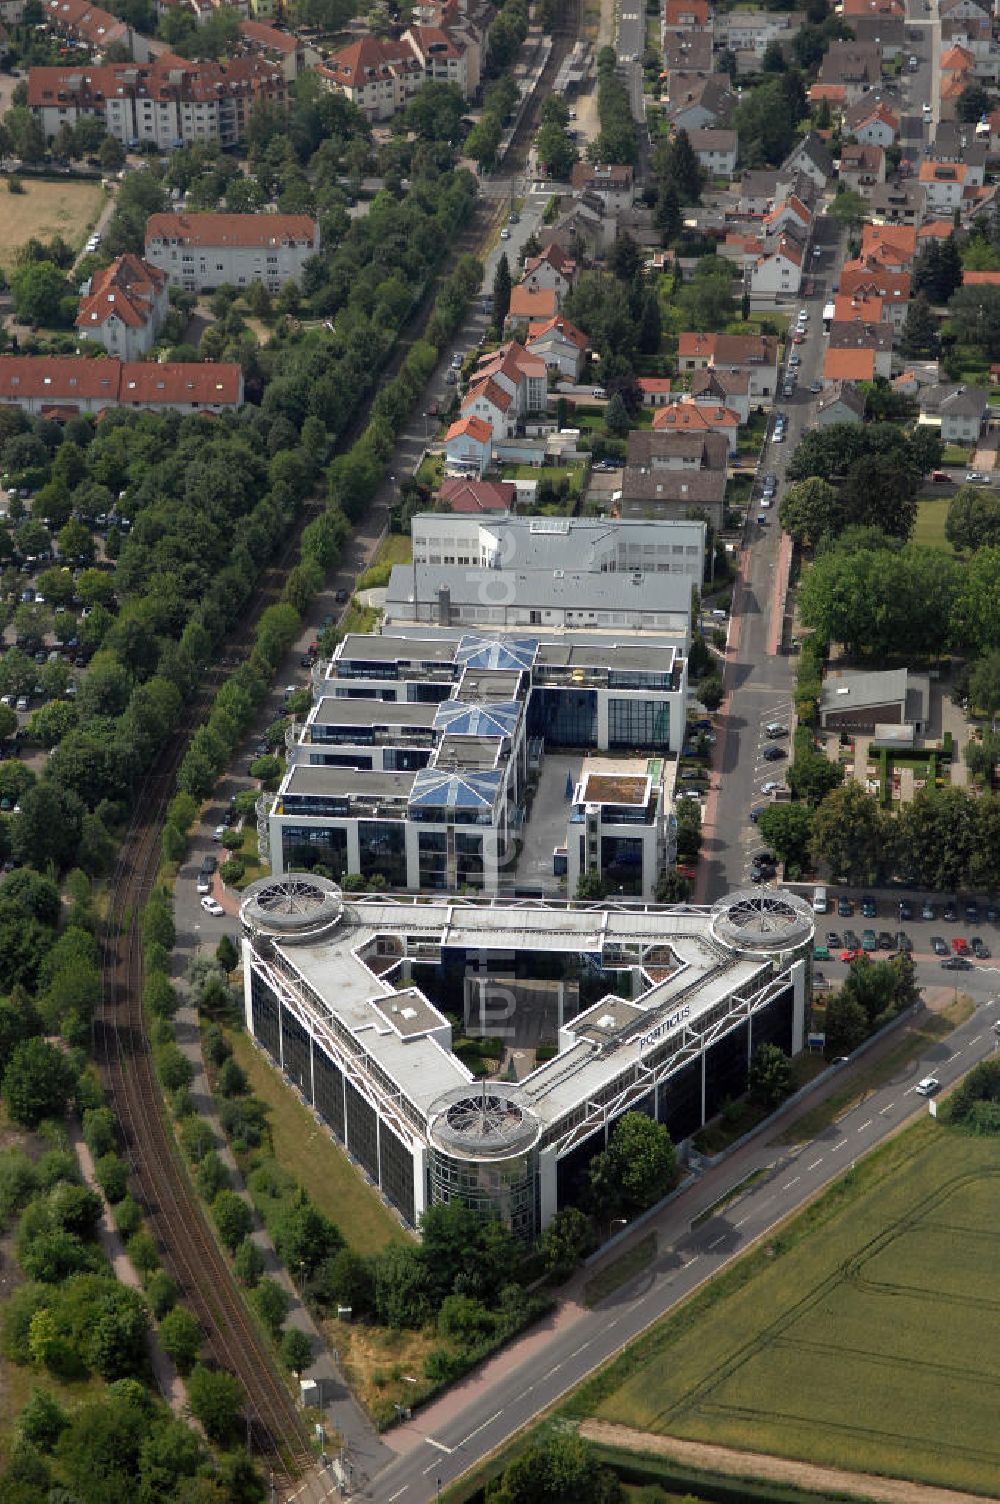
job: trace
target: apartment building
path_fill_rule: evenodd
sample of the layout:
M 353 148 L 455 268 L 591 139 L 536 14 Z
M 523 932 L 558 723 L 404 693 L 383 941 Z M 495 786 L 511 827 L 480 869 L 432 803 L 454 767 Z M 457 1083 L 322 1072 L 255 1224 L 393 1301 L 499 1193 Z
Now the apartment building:
M 175 408 L 187 413 L 216 413 L 243 403 L 243 374 L 239 363 L 122 361 L 113 357 L 0 355 L 0 405 L 15 406 L 31 415 L 63 418 L 80 414 L 98 414 L 105 408 L 123 406 L 155 410 Z
M 145 237 L 146 260 L 167 275 L 171 285 L 199 291 L 227 284 L 240 288 L 259 281 L 275 293 L 288 281 L 300 279 L 305 263 L 320 251 L 320 225 L 307 215 L 258 213 L 252 214 L 166 212 L 152 215 L 147 222 Z
M 137 360 L 148 354 L 166 319 L 169 305 L 166 275 L 137 256 L 126 253 L 106 267 L 97 269 L 82 290 L 75 326 L 81 336 L 101 344 L 109 354 L 128 361 Z

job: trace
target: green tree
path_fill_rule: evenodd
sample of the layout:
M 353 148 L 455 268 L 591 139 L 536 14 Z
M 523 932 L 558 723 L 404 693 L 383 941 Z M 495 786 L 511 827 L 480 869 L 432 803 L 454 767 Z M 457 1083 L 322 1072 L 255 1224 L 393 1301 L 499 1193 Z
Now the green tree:
M 20 266 L 12 275 L 10 281 L 17 316 L 29 324 L 56 327 L 63 322 L 63 303 L 71 291 L 61 270 L 51 261 L 33 261 Z
M 312 1341 L 307 1333 L 297 1328 L 291 1327 L 284 1332 L 281 1343 L 281 1358 L 286 1367 L 298 1377 L 302 1374 L 312 1361 Z
M 588 1218 L 577 1207 L 567 1206 L 560 1209 L 545 1228 L 539 1241 L 539 1250 L 549 1277 L 559 1284 L 570 1276 L 577 1266 L 594 1248 L 594 1233 Z
M 192 1414 L 200 1421 L 211 1440 L 224 1444 L 234 1438 L 244 1402 L 244 1391 L 238 1379 L 228 1373 L 210 1369 L 198 1362 L 190 1373 L 187 1384 L 188 1399 Z
M 587 1444 L 575 1434 L 564 1432 L 547 1435 L 543 1443 L 532 1443 L 509 1464 L 499 1478 L 487 1485 L 486 1504 L 624 1504 L 624 1491 L 616 1476 L 597 1462 Z
M 28 1038 L 14 1047 L 3 1075 L 2 1096 L 10 1117 L 23 1127 L 34 1128 L 45 1118 L 63 1119 L 76 1087 L 76 1071 L 67 1056 L 55 1046 L 39 1038 Z
M 856 231 L 868 216 L 868 207 L 865 200 L 860 193 L 850 190 L 845 190 L 836 194 L 828 211 L 829 215 L 850 231 Z
M 222 1190 L 215 1197 L 212 1204 L 212 1213 L 220 1238 L 232 1254 L 252 1230 L 253 1220 L 250 1208 L 238 1193 L 230 1190 Z
M 675 1150 L 666 1129 L 641 1113 L 629 1112 L 618 1119 L 610 1135 L 607 1150 L 592 1162 L 592 1184 L 613 1187 L 613 1209 L 632 1216 L 657 1202 L 677 1180 L 677 1163 Z
M 792 1092 L 793 1086 L 791 1061 L 779 1046 L 769 1043 L 761 1043 L 754 1051 L 750 1060 L 748 1074 L 748 1088 L 751 1096 L 771 1111 Z
M 616 392 L 609 401 L 605 413 L 605 430 L 611 436 L 617 438 L 625 438 L 631 429 L 631 420 L 620 393 Z
M 827 999 L 825 1011 L 826 1054 L 830 1056 L 850 1055 L 863 1041 L 869 1033 L 868 1017 L 862 1005 L 848 991 L 838 990 Z
M 979 711 L 990 717 L 995 731 L 997 714 L 1000 710 L 1000 651 L 994 651 L 973 663 L 969 676 L 968 684 L 970 704 Z
M 813 476 L 792 485 L 785 492 L 779 504 L 779 518 L 782 528 L 800 544 L 811 547 L 826 535 L 839 533 L 845 524 L 846 518 L 837 489 L 821 478 Z
M 949 506 L 945 527 L 946 536 L 954 547 L 961 550 L 1000 546 L 1000 495 L 973 485 L 964 485 L 959 487 Z
M 807 805 L 792 803 L 775 803 L 767 806 L 758 818 L 758 831 L 770 849 L 781 862 L 800 867 L 805 863 L 809 853 L 815 812 Z
M 176 1305 L 161 1318 L 159 1326 L 159 1336 L 161 1344 L 182 1375 L 189 1373 L 198 1359 L 204 1340 L 204 1335 L 200 1324 L 196 1317 L 184 1307 Z
M 273 1335 L 278 1332 L 288 1312 L 291 1302 L 290 1298 L 282 1286 L 271 1278 L 260 1279 L 254 1291 L 253 1300 L 261 1320 Z
M 237 1278 L 242 1285 L 249 1289 L 255 1288 L 263 1273 L 265 1265 L 264 1256 L 259 1248 L 248 1235 L 241 1243 L 234 1253 L 234 1269 Z
M 886 855 L 889 834 L 886 817 L 876 798 L 852 780 L 828 793 L 814 813 L 811 845 L 815 860 L 827 863 L 836 878 L 859 884 L 874 882 Z
M 940 347 L 940 340 L 937 320 L 926 295 L 922 293 L 912 299 L 909 305 L 900 340 L 900 350 L 905 357 L 912 359 L 935 359 Z

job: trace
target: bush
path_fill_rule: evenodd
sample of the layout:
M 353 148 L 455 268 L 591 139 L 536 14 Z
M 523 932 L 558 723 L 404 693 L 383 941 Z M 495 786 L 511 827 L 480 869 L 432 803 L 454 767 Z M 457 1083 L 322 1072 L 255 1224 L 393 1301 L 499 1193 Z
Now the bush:
M 172 1043 L 161 1047 L 156 1053 L 156 1068 L 161 1083 L 166 1091 L 173 1092 L 190 1085 L 194 1073 L 192 1064 L 176 1044 Z
M 179 1133 L 180 1142 L 185 1155 L 194 1164 L 200 1164 L 215 1147 L 215 1134 L 210 1124 L 198 1115 L 191 1115 L 182 1122 Z
M 204 1155 L 196 1173 L 196 1183 L 201 1194 L 209 1201 L 214 1201 L 221 1191 L 230 1189 L 230 1173 L 216 1150 L 212 1149 Z
M 265 1266 L 264 1255 L 249 1235 L 242 1242 L 236 1250 L 234 1257 L 234 1268 L 237 1279 L 245 1288 L 254 1289 L 259 1282 Z
M 231 1057 L 225 1060 L 218 1073 L 216 1081 L 216 1088 L 221 1095 L 228 1098 L 246 1095 L 248 1088 L 248 1080 L 243 1068 Z
M 234 855 L 222 863 L 219 869 L 219 875 L 223 883 L 227 886 L 235 886 L 243 879 L 246 869 L 246 864 L 243 858 Z
M 260 1280 L 253 1294 L 254 1304 L 261 1319 L 272 1335 L 276 1335 L 283 1323 L 290 1307 L 291 1299 L 283 1287 L 271 1278 L 265 1278 Z
M 117 1143 L 116 1123 L 112 1112 L 106 1107 L 96 1107 L 84 1112 L 82 1122 L 84 1140 L 95 1159 L 99 1158 L 115 1150 Z
M 281 1358 L 286 1367 L 296 1375 L 300 1375 L 309 1365 L 312 1359 L 313 1340 L 304 1332 L 294 1327 L 284 1331 L 281 1344 Z
M 151 1234 L 142 1228 L 129 1238 L 126 1248 L 129 1257 L 141 1276 L 148 1274 L 160 1266 L 160 1260 L 156 1244 Z
M 252 1230 L 253 1220 L 251 1209 L 238 1193 L 231 1190 L 222 1190 L 215 1197 L 212 1204 L 212 1212 L 214 1221 L 221 1240 L 232 1255 Z

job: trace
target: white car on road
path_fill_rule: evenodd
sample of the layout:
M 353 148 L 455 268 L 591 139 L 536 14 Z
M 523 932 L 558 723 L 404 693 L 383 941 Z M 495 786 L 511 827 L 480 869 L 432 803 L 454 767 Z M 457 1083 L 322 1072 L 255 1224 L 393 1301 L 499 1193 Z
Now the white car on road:
M 200 903 L 205 912 L 213 917 L 223 917 L 225 913 L 223 906 L 211 896 L 201 897 Z

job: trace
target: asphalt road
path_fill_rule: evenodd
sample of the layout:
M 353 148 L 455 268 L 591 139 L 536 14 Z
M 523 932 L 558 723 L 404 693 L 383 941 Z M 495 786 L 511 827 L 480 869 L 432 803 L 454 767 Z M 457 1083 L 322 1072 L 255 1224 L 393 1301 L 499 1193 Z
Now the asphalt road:
M 752 855 L 764 845 L 749 818 L 749 809 L 766 801 L 761 784 L 784 776 L 785 764 L 764 761 L 765 724 L 773 719 L 790 725 L 795 661 L 784 654 L 768 654 L 768 629 L 781 532 L 777 509 L 785 489 L 785 469 L 801 438 L 814 424 L 816 398 L 807 388 L 821 377 L 826 344 L 821 313 L 839 273 L 843 243 L 837 224 L 825 216 L 818 217 L 814 239 L 823 252 L 813 260 L 813 295 L 786 305 L 794 318 L 803 306 L 809 313 L 805 343 L 791 348 L 800 358 L 795 394 L 790 399 L 779 395 L 774 406 L 787 417 L 786 437 L 780 445 L 773 442 L 773 421 L 761 454 L 745 536 L 746 576 L 735 602 L 731 633 L 738 633 L 736 649 L 725 674 L 730 697 L 722 719 L 724 733 L 717 748 L 719 784 L 713 828 L 706 835 L 702 859 L 705 866 L 703 895 L 710 901 L 745 883 Z M 770 471 L 778 477 L 775 503 L 766 512 L 758 506 L 762 477 Z
M 554 1335 L 543 1351 L 489 1386 L 449 1421 L 429 1433 L 422 1430 L 420 1413 L 394 1440 L 410 1448 L 353 1498 L 385 1504 L 428 1504 L 442 1487 L 455 1480 L 554 1403 L 754 1242 L 834 1180 L 859 1157 L 927 1108 L 915 1088 L 922 1076 L 933 1073 L 946 1088 L 995 1047 L 994 1023 L 1000 1023 L 1000 1006 L 991 991 L 999 984 L 995 970 L 964 974 L 962 986 L 977 998 L 977 1009 L 968 1022 L 923 1053 L 920 1059 L 818 1136 L 796 1147 L 774 1144 L 770 1128 L 709 1172 L 672 1203 L 657 1221 L 660 1251 L 656 1263 L 597 1307 Z M 691 1224 L 761 1167 L 769 1170 L 750 1189 L 696 1227 Z M 838 1089 L 854 1067 L 847 1064 L 827 1089 Z M 784 1133 L 794 1114 L 779 1125 Z

